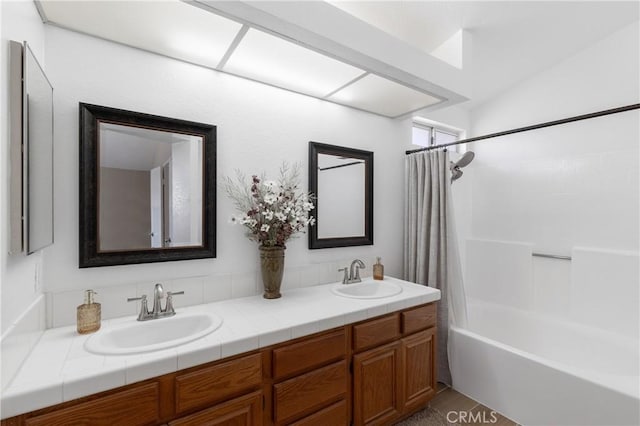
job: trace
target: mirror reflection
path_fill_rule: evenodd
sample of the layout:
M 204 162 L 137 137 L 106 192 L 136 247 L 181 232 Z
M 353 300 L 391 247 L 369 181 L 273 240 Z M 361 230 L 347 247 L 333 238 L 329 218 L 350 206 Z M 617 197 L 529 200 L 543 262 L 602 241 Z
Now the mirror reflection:
M 315 142 L 309 142 L 309 191 L 315 195 L 316 225 L 309 228 L 309 249 L 316 249 L 365 245 L 373 245 L 373 152 Z
M 327 154 L 318 154 L 317 159 L 318 180 L 317 197 L 323 201 L 318 204 L 317 215 L 323 218 L 318 224 L 317 233 L 318 238 L 356 237 L 365 235 L 365 161 L 358 158 Z
M 177 133 L 111 123 L 101 122 L 99 126 L 99 156 L 100 160 L 99 179 L 99 251 L 130 250 L 140 250 L 157 248 L 202 246 L 202 196 L 203 140 L 202 136 Z
M 79 264 L 80 268 L 209 258 L 216 258 L 216 126 L 208 124 L 95 105 L 80 103 L 80 141 Z

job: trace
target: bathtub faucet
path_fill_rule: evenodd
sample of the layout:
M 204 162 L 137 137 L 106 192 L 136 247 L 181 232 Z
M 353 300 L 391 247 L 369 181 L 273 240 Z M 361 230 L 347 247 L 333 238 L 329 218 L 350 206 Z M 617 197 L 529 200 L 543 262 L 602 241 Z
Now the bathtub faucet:
M 361 282 L 360 274 L 359 271 L 361 268 L 365 268 L 365 264 L 359 259 L 355 259 L 351 264 L 349 269 L 346 267 L 339 269 L 339 271 L 343 271 L 344 273 L 342 284 L 346 284 L 357 283 Z

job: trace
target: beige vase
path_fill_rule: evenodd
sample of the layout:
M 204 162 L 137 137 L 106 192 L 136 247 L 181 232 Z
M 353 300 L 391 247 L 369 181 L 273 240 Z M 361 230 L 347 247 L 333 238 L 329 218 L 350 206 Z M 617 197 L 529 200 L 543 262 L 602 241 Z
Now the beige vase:
M 260 254 L 261 271 L 264 288 L 264 293 L 263 297 L 269 299 L 275 299 L 281 297 L 280 289 L 282 281 L 284 269 L 284 247 L 269 247 L 259 246 Z

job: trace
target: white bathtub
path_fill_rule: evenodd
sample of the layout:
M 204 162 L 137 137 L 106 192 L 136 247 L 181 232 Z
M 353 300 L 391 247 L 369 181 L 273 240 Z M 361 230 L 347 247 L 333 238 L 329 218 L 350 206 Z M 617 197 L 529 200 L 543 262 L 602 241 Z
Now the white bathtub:
M 640 425 L 639 341 L 604 331 L 497 305 L 473 301 L 468 304 L 469 324 L 468 329 L 453 327 L 450 331 L 450 362 L 454 388 L 523 425 Z

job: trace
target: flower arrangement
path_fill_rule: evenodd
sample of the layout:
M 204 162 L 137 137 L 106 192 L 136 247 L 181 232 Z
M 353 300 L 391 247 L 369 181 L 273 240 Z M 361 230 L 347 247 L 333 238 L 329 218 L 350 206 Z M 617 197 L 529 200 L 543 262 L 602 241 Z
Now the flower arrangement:
M 227 177 L 224 183 L 224 188 L 227 194 L 232 200 L 236 208 L 241 214 L 232 216 L 231 223 L 244 225 L 247 229 L 248 238 L 257 242 L 264 247 L 284 247 L 287 240 L 296 234 L 304 231 L 308 225 L 315 225 L 315 219 L 309 213 L 314 207 L 312 200 L 313 194 L 299 192 L 300 164 L 295 164 L 292 168 L 286 163 L 282 164 L 278 181 L 266 180 L 264 174 L 260 177 L 253 175 L 249 184 L 244 174 L 236 169 L 236 180 Z

